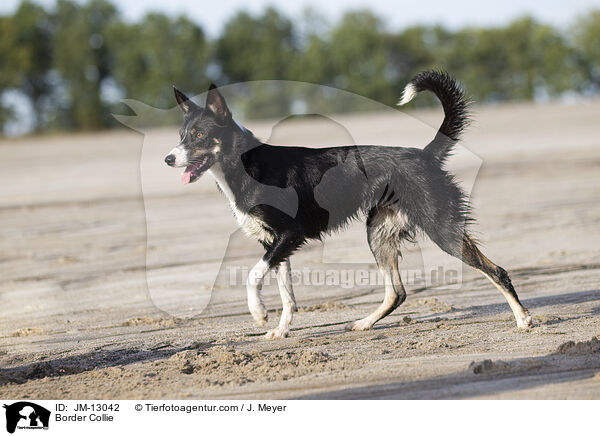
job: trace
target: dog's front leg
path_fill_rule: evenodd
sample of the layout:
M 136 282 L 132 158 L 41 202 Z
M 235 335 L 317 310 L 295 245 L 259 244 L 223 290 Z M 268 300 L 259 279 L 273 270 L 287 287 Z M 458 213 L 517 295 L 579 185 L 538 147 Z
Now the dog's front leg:
M 292 285 L 290 261 L 289 259 L 279 264 L 277 271 L 277 280 L 283 308 L 279 324 L 277 328 L 268 331 L 265 336 L 268 339 L 283 338 L 288 336 L 293 317 L 293 313 L 297 310 Z
M 296 229 L 276 234 L 273 241 L 268 247 L 267 251 L 263 257 L 249 273 L 247 288 L 248 300 L 248 305 L 251 313 L 256 322 L 262 326 L 267 321 L 267 312 L 260 295 L 263 279 L 270 269 L 276 266 L 280 266 L 285 263 L 289 257 L 296 249 L 302 245 L 305 239 L 302 233 Z M 283 268 L 281 277 L 278 277 L 278 282 L 284 284 L 283 291 L 280 283 L 280 291 L 284 300 L 284 313 L 281 325 L 285 326 L 280 330 L 287 335 L 292 316 L 292 310 L 295 306 L 291 285 L 291 281 L 289 264 L 286 264 Z M 286 305 L 289 310 L 286 311 Z
M 262 258 L 251 270 L 248 276 L 247 285 L 247 294 L 248 306 L 253 318 L 259 326 L 263 326 L 267 322 L 268 317 L 266 308 L 262 300 L 261 294 L 263 279 L 270 269 L 268 263 Z

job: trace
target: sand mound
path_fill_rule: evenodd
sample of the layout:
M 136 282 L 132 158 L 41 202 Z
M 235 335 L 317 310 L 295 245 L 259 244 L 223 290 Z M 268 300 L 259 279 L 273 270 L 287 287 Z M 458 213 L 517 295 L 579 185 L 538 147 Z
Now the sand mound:
M 167 319 L 163 318 L 141 317 L 135 317 L 137 318 L 132 318 L 125 321 L 120 325 L 124 327 L 144 325 L 155 325 L 161 327 L 173 327 L 181 323 L 178 318 L 169 318 Z
M 600 353 L 600 339 L 596 336 L 597 337 L 592 337 L 592 339 L 588 341 L 577 342 L 573 341 L 569 341 L 560 345 L 557 350 L 555 354 L 580 355 L 585 354 Z
M 306 312 L 323 312 L 335 310 L 340 310 L 347 309 L 350 307 L 344 303 L 338 302 L 325 302 L 320 304 L 309 306 L 299 307 L 298 310 L 299 313 Z
M 34 327 L 30 328 L 22 328 L 12 333 L 12 336 L 17 337 L 25 336 L 38 335 L 46 333 L 42 328 Z
M 429 297 L 427 298 L 422 298 L 413 300 L 409 299 L 405 302 L 404 307 L 425 308 L 438 313 L 452 312 L 452 311 L 456 310 L 455 307 L 449 304 L 445 303 L 434 297 Z
M 256 351 L 248 352 L 236 350 L 232 347 L 224 347 L 218 346 L 205 351 L 186 350 L 175 354 L 166 361 L 168 365 L 177 369 L 182 373 L 193 375 L 195 381 L 207 386 L 222 385 L 240 385 L 260 381 L 275 381 L 284 380 L 312 373 L 332 370 L 339 367 L 340 363 L 337 358 L 321 351 L 297 350 L 268 353 Z
M 538 369 L 545 365 L 544 363 L 538 360 L 531 359 L 511 361 L 508 362 L 500 360 L 495 361 L 488 359 L 477 362 L 474 361 L 469 364 L 469 368 L 475 374 L 490 375 L 512 373 L 531 370 L 534 369 Z

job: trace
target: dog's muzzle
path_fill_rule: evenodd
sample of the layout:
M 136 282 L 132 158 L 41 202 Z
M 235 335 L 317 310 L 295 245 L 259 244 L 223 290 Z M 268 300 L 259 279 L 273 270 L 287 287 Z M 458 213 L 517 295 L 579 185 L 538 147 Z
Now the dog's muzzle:
M 187 153 L 182 144 L 180 144 L 173 148 L 168 154 L 164 160 L 166 164 L 172 167 L 183 167 L 188 165 Z

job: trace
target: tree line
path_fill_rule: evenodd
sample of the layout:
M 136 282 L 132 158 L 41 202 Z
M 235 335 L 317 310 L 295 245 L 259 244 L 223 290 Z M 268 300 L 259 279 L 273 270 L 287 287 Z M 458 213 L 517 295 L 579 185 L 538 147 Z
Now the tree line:
M 185 17 L 174 17 L 152 12 L 137 22 L 126 22 L 114 5 L 105 0 L 92 0 L 83 4 L 67 0 L 58 0 L 54 8 L 46 8 L 30 1 L 23 1 L 12 15 L 0 16 L 0 130 L 15 117 L 14 104 L 5 96 L 16 95 L 30 107 L 34 131 L 100 129 L 117 124 L 110 113 L 124 110 L 118 105 L 121 98 L 136 99 L 154 107 L 166 108 L 174 106 L 171 84 L 192 93 L 204 92 L 211 80 L 218 84 L 275 79 L 316 83 L 346 90 L 393 106 L 410 78 L 423 69 L 436 68 L 447 70 L 464 84 L 476 102 L 552 99 L 568 94 L 591 96 L 599 95 L 600 84 L 600 9 L 577 18 L 567 29 L 558 29 L 526 16 L 502 26 L 487 28 L 473 27 L 451 30 L 439 25 L 409 27 L 397 32 L 387 30 L 381 18 L 366 10 L 347 12 L 337 23 L 331 24 L 309 9 L 303 16 L 293 20 L 270 7 L 256 16 L 242 11 L 231 17 L 216 38 L 208 38 L 201 26 Z M 270 116 L 268 110 L 258 107 L 250 113 L 253 117 Z M 287 106 L 293 96 L 281 102 Z

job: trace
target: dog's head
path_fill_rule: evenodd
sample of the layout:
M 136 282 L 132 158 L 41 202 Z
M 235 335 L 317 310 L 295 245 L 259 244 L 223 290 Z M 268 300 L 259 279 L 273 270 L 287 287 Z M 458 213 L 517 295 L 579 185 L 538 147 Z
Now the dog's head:
M 179 106 L 183 113 L 184 120 L 180 132 L 180 143 L 170 151 L 164 160 L 168 165 L 174 167 L 186 167 L 181 179 L 184 184 L 192 183 L 199 179 L 201 175 L 218 162 L 222 154 L 232 145 L 233 123 L 231 113 L 223 97 L 218 91 L 215 85 L 211 84 L 208 93 L 205 107 L 201 108 L 180 91 L 174 87 L 175 97 Z

